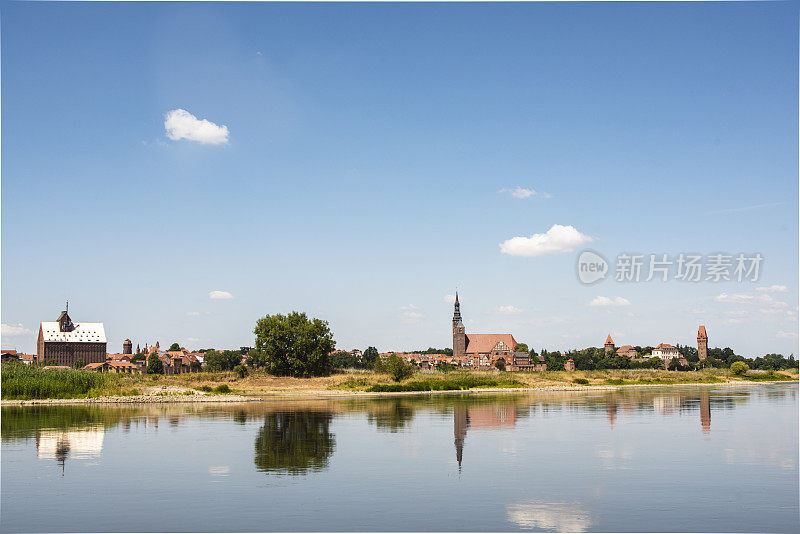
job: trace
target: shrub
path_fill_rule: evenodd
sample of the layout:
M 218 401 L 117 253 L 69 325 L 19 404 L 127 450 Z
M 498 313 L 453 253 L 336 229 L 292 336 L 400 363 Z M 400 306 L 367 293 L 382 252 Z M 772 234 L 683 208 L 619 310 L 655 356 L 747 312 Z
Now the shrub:
M 405 362 L 393 353 L 389 357 L 383 360 L 378 360 L 375 365 L 375 369 L 377 372 L 381 372 L 389 374 L 395 382 L 399 382 L 414 375 L 415 368 L 413 365 Z
M 366 390 L 369 392 L 394 392 L 417 391 L 439 391 L 468 390 L 472 388 L 489 387 L 516 387 L 524 385 L 514 379 L 500 378 L 493 378 L 474 376 L 467 374 L 442 380 L 433 379 L 412 381 L 404 384 L 377 384 Z
M 246 367 L 242 365 L 238 365 L 233 368 L 234 373 L 241 379 L 245 378 L 248 374 L 248 371 Z
M 231 392 L 230 387 L 226 384 L 222 384 L 213 389 L 215 392 L 221 394 L 227 394 Z
M 196 388 L 194 388 L 200 391 L 209 392 L 213 391 L 211 387 L 207 385 L 204 385 Z
M 745 374 L 749 370 L 749 366 L 743 362 L 735 362 L 731 365 L 730 370 L 733 375 L 741 376 Z
M 575 378 L 573 381 L 573 383 L 583 385 L 588 385 L 589 383 L 589 381 L 587 379 L 583 378 Z

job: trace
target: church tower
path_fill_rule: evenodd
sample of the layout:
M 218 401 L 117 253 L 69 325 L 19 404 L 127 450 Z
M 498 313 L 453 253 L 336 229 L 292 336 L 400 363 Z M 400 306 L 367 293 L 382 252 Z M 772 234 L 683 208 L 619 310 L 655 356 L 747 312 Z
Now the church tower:
M 612 338 L 611 338 L 610 334 L 609 334 L 604 345 L 604 350 L 606 354 L 607 354 L 615 350 L 615 345 Z
M 454 306 L 453 327 L 453 356 L 456 358 L 463 358 L 466 354 L 466 339 L 465 328 L 461 317 L 460 306 L 457 292 Z
M 708 339 L 705 327 L 704 325 L 700 325 L 698 332 L 697 340 L 698 346 L 698 355 L 701 362 L 707 358 L 708 344 Z

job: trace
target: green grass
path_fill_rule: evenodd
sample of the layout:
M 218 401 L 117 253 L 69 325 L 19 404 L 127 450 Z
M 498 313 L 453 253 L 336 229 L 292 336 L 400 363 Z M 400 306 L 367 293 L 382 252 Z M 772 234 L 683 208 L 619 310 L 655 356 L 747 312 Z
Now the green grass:
M 796 381 L 797 378 L 778 373 L 770 372 L 763 374 L 747 374 L 740 377 L 744 380 L 751 381 L 759 382 L 764 381 Z
M 101 396 L 118 382 L 117 377 L 105 374 L 79 370 L 53 369 L 42 369 L 36 366 L 11 363 L 2 364 L 0 377 L 2 381 L 1 386 L 3 399 L 23 400 L 55 398 L 59 399 Z
M 371 392 L 403 392 L 426 391 L 447 391 L 468 390 L 474 388 L 481 388 L 494 387 L 498 388 L 511 387 L 524 387 L 524 384 L 515 380 L 506 378 L 493 378 L 465 375 L 454 377 L 449 377 L 446 379 L 435 379 L 415 380 L 401 384 L 376 384 L 365 391 Z
M 647 379 L 627 380 L 618 378 L 605 380 L 603 384 L 610 385 L 660 385 L 683 384 L 699 384 L 724 383 L 726 380 L 713 376 L 704 376 L 706 377 L 686 378 L 678 377 L 674 379 L 657 378 Z

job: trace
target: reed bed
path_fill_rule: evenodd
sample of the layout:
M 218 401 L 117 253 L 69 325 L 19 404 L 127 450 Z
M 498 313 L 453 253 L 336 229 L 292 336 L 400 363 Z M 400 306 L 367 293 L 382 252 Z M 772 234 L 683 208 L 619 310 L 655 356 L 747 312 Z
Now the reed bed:
M 0 388 L 2 392 L 2 399 L 26 400 L 31 399 L 62 399 L 92 396 L 98 396 L 105 390 L 109 388 L 116 377 L 105 374 L 79 370 L 55 369 L 43 369 L 37 366 L 9 363 L 2 365 Z

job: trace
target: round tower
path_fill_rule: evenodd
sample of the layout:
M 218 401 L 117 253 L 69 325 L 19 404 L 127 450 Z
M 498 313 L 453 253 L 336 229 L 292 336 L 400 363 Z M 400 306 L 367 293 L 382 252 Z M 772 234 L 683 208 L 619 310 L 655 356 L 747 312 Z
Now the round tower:
M 132 354 L 132 343 L 130 339 L 126 339 L 123 343 L 123 354 Z

